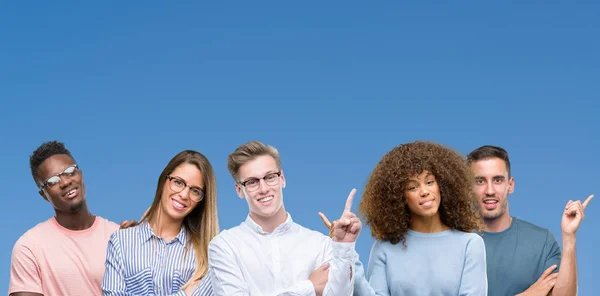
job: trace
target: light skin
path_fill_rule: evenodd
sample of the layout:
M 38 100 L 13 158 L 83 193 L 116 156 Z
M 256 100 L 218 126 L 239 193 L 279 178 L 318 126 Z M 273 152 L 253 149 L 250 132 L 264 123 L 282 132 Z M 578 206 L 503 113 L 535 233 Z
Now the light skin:
M 266 232 L 270 233 L 278 226 L 285 222 L 287 215 L 283 203 L 283 188 L 285 188 L 286 180 L 282 170 L 278 168 L 275 159 L 268 155 L 262 155 L 257 157 L 241 166 L 237 172 L 238 180 L 235 186 L 239 197 L 246 200 L 248 204 L 250 212 L 250 217 Z M 352 205 L 352 201 L 356 191 L 354 188 L 348 197 L 345 208 L 339 221 L 334 221 L 334 226 L 332 229 L 332 236 L 335 241 L 342 242 L 355 242 L 362 228 L 362 224 L 355 214 L 350 211 Z M 315 289 L 316 295 L 322 295 L 328 279 L 329 265 L 326 263 L 313 272 L 309 277 Z M 258 189 L 254 191 L 249 191 L 240 183 L 255 178 L 260 180 L 260 185 Z M 268 185 L 263 178 L 269 174 L 276 172 L 282 172 L 276 185 Z
M 170 241 L 176 237 L 179 233 L 184 219 L 199 204 L 189 197 L 190 190 L 197 189 L 203 189 L 204 185 L 201 171 L 195 165 L 187 163 L 182 163 L 174 169 L 170 176 L 174 177 L 174 180 L 166 179 L 164 184 L 163 191 L 158 211 L 159 211 L 156 219 L 150 223 L 152 228 L 158 236 L 162 237 L 166 241 Z M 176 182 L 183 181 L 187 185 L 183 190 L 178 192 L 171 189 L 170 182 Z M 183 290 L 187 295 L 191 295 L 199 283 L 199 281 L 193 281 Z
M 286 180 L 283 171 L 277 167 L 275 159 L 267 154 L 256 158 L 242 165 L 238 171 L 238 181 L 235 185 L 236 191 L 239 197 L 246 200 L 249 206 L 250 216 L 256 223 L 262 227 L 264 231 L 269 233 L 273 232 L 275 228 L 285 222 L 287 215 L 283 202 L 283 194 L 282 189 L 285 188 Z M 249 180 L 253 178 L 260 179 L 259 187 L 255 191 L 251 191 L 239 183 Z M 277 172 L 282 172 L 276 185 L 268 185 L 263 178 L 268 175 Z
M 184 218 L 199 204 L 189 197 L 190 190 L 195 189 L 204 189 L 204 184 L 201 171 L 195 165 L 187 163 L 183 163 L 178 166 L 170 174 L 175 180 L 166 179 L 164 186 L 156 220 L 150 223 L 152 228 L 158 236 L 162 237 L 165 241 L 169 241 L 175 238 L 179 233 Z M 195 280 L 185 287 L 184 291 L 187 295 L 191 295 L 201 280 Z M 170 182 L 183 181 L 186 186 L 183 190 L 178 192 L 171 189 Z M 134 225 L 138 222 L 131 220 L 121 222 L 121 229 L 125 229 Z M 140 218 L 141 221 L 148 215 L 149 207 Z
M 513 177 L 509 177 L 505 162 L 498 158 L 490 158 L 471 163 L 471 168 L 475 176 L 475 184 L 474 189 L 476 196 L 481 208 L 481 213 L 485 226 L 485 231 L 492 232 L 500 232 L 505 230 L 510 226 L 512 219 L 509 214 L 508 201 L 508 195 L 514 192 L 515 181 Z
M 189 197 L 190 190 L 195 189 L 204 189 L 204 184 L 201 171 L 195 165 L 187 163 L 183 163 L 178 166 L 169 175 L 175 179 L 173 180 L 166 179 L 164 186 L 156 220 L 150 223 L 152 228 L 158 236 L 162 237 L 166 241 L 170 241 L 178 235 L 184 218 L 199 204 Z M 177 181 L 183 181 L 186 186 L 183 190 L 178 192 L 171 189 L 170 182 L 175 182 Z M 197 280 L 190 283 L 184 290 L 187 295 L 191 295 L 201 280 Z M 136 221 L 129 220 L 121 222 L 121 230 L 136 225 Z M 140 218 L 141 221 L 148 215 L 149 207 Z
M 158 214 L 156 219 L 149 224 L 157 235 L 168 241 L 172 240 L 179 234 L 184 218 L 196 207 L 198 203 L 192 200 L 189 195 L 191 188 L 200 189 L 204 188 L 203 180 L 201 171 L 195 165 L 187 163 L 182 163 L 174 169 L 170 175 L 174 180 L 165 179 L 161 200 L 158 209 Z M 182 191 L 178 192 L 171 189 L 170 182 L 184 181 L 187 186 Z
M 562 237 L 562 254 L 559 273 L 552 273 L 556 266 L 548 268 L 532 286 L 519 295 L 524 296 L 547 295 L 576 295 L 577 289 L 576 242 L 576 232 L 584 218 L 584 211 L 593 197 L 591 194 L 585 201 L 575 201 L 569 200 L 564 210 L 561 221 Z M 509 214 L 508 205 L 508 195 L 514 192 L 514 178 L 509 176 L 506 164 L 501 158 L 489 158 L 470 163 L 475 176 L 475 184 L 474 189 L 478 200 L 480 204 L 486 231 L 493 232 L 503 231 L 510 226 L 512 219 Z

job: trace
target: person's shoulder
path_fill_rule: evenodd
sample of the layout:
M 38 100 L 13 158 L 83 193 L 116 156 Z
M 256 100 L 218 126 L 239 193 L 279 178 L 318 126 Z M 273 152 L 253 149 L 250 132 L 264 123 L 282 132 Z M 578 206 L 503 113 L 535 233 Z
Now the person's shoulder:
M 16 241 L 14 245 L 14 249 L 24 248 L 23 247 L 31 249 L 37 247 L 41 247 L 48 236 L 52 234 L 54 227 L 53 222 L 51 218 L 44 221 L 40 222 L 23 233 Z
M 124 242 L 133 242 L 132 238 L 140 235 L 140 230 L 141 230 L 143 226 L 143 222 L 140 224 L 126 228 L 121 229 L 118 225 L 116 229 L 110 233 L 109 237 L 109 241 L 113 243 L 119 242 L 117 243 L 121 244 Z
M 20 236 L 19 240 L 34 240 L 41 237 L 42 238 L 46 237 L 52 230 L 56 228 L 54 224 L 55 222 L 52 220 L 55 218 L 51 218 L 44 221 L 40 222 L 26 231 Z
M 548 229 L 534 224 L 530 222 L 513 217 L 513 227 L 515 227 L 516 226 L 519 232 L 527 232 L 529 236 L 530 235 L 538 235 L 547 236 L 550 232 Z
M 210 245 L 213 245 L 222 243 L 231 242 L 235 240 L 240 238 L 244 233 L 244 225 L 239 225 L 228 229 L 224 229 L 219 232 L 216 236 L 211 239 Z
M 468 241 L 472 241 L 474 240 L 483 242 L 483 239 L 480 234 L 479 234 L 475 232 L 468 232 L 457 230 L 452 230 L 452 235 L 456 236 Z
M 294 222 L 293 221 L 294 225 L 291 227 L 295 227 L 297 232 L 299 235 L 299 237 L 301 237 L 312 244 L 314 242 L 316 242 L 327 243 L 331 241 L 331 238 L 323 233 L 316 230 L 311 229 Z
M 113 232 L 120 229 L 120 225 L 101 216 L 99 216 L 97 215 L 96 217 L 101 226 L 108 230 L 108 231 Z

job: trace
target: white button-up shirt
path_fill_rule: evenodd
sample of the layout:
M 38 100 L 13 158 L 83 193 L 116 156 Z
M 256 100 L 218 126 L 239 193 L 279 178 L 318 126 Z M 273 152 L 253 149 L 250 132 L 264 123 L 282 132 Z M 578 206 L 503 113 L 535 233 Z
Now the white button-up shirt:
M 214 295 L 230 296 L 235 295 L 279 296 L 316 295 L 312 282 L 308 279 L 311 273 L 325 263 L 330 263 L 328 282 L 323 292 L 323 296 L 329 296 L 338 295 L 349 296 L 353 294 L 354 276 L 355 243 L 347 243 L 335 242 L 327 236 L 319 232 L 308 229 L 292 221 L 291 215 L 288 214 L 288 219 L 271 233 L 267 233 L 248 216 L 246 220 L 238 226 L 228 230 L 224 230 L 212 240 L 209 246 L 209 271 L 211 275 Z

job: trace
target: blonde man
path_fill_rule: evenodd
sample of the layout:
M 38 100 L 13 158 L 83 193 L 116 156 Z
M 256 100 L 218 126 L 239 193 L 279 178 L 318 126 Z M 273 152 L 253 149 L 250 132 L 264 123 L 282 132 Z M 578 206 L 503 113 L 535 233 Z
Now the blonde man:
M 283 205 L 283 192 L 286 182 L 278 151 L 273 147 L 253 140 L 237 148 L 228 158 L 228 168 L 235 182 L 235 188 L 239 197 L 248 201 L 249 213 L 245 221 L 238 226 L 222 232 L 212 240 L 209 246 L 209 266 L 215 295 L 352 295 L 354 282 L 353 273 L 354 251 L 355 243 L 363 224 L 350 210 L 355 190 L 351 191 L 341 218 L 333 223 L 332 238 L 295 223 Z

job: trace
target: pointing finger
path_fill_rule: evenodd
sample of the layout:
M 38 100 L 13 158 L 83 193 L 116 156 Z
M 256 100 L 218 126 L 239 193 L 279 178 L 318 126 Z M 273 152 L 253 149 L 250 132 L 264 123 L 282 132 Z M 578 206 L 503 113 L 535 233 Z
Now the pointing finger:
M 584 210 L 592 199 L 593 199 L 594 195 L 595 194 L 591 194 L 584 202 L 583 204 Z
M 353 200 L 353 198 L 356 192 L 356 190 L 357 189 L 353 188 L 350 193 L 347 199 L 345 207 L 345 212 L 350 212 L 352 206 Z

